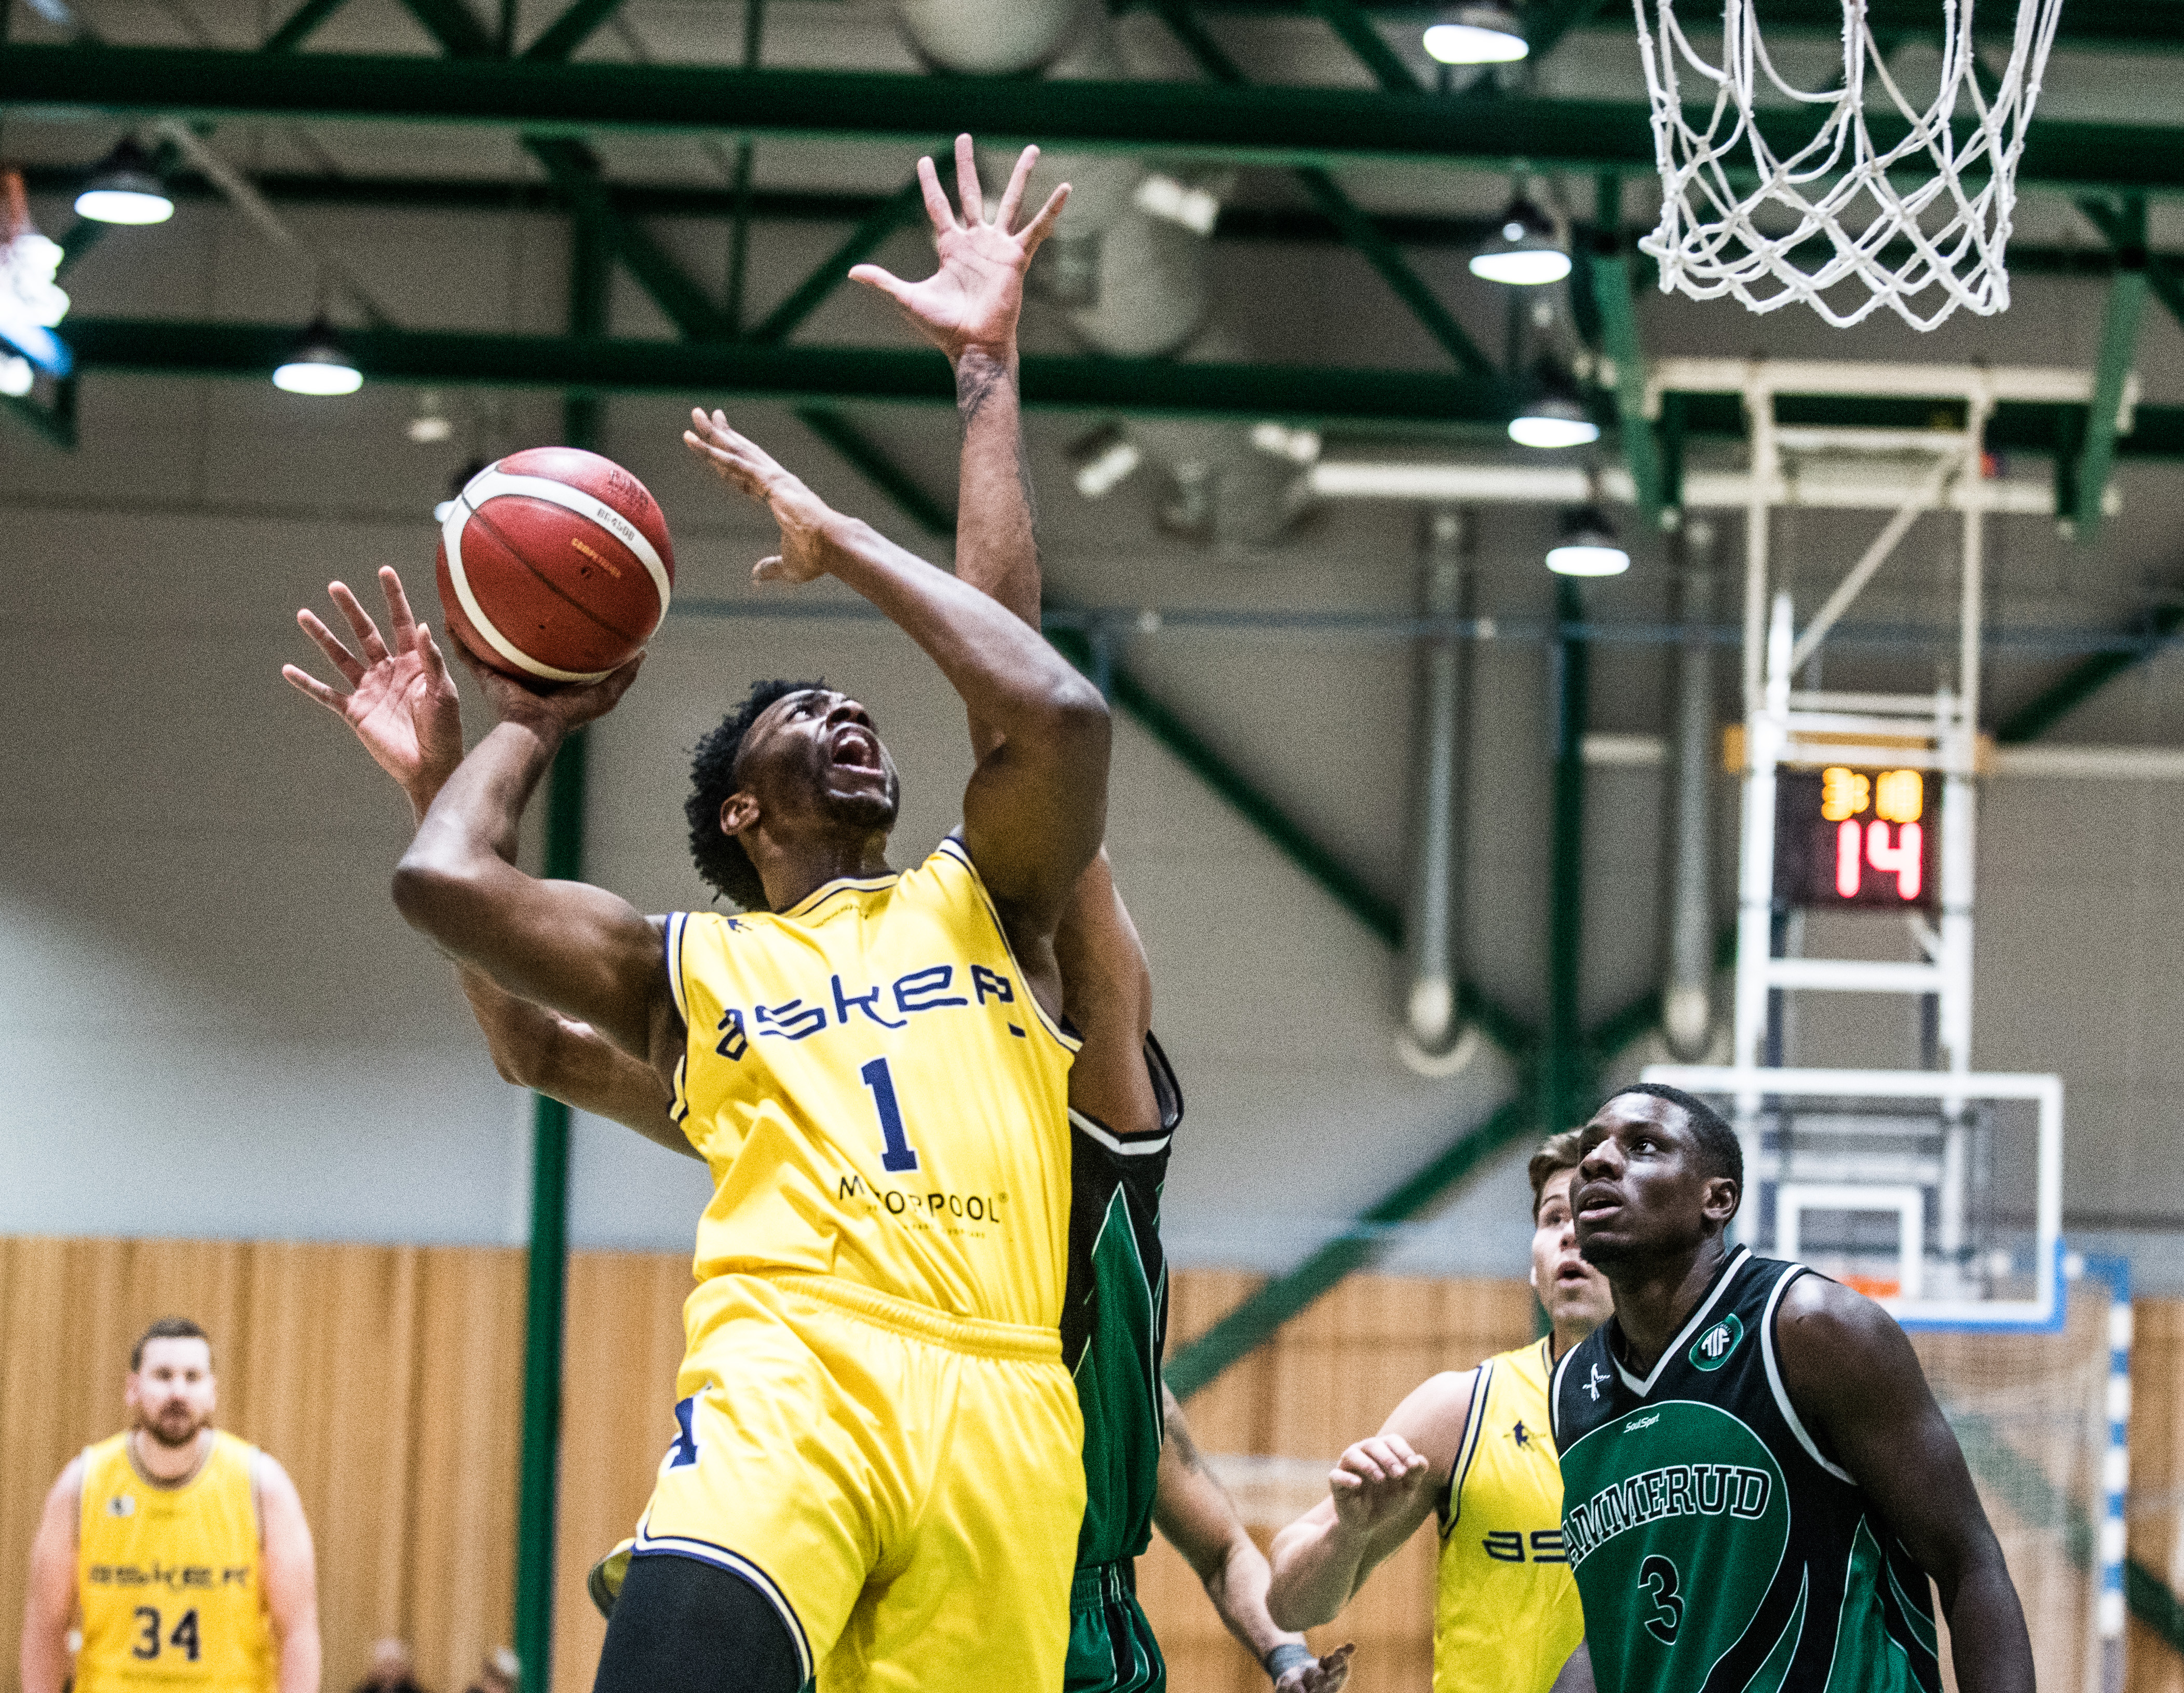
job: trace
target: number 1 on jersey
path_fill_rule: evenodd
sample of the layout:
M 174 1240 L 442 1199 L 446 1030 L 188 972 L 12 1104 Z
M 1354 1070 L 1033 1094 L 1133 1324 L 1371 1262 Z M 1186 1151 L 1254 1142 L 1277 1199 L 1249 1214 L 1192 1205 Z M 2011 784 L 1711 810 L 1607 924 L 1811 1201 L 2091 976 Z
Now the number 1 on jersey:
M 861 1067 L 861 1077 L 872 1094 L 881 1128 L 883 1144 L 882 1167 L 892 1173 L 912 1172 L 920 1167 L 917 1153 L 909 1146 L 887 1059 L 882 1057 L 871 1060 Z

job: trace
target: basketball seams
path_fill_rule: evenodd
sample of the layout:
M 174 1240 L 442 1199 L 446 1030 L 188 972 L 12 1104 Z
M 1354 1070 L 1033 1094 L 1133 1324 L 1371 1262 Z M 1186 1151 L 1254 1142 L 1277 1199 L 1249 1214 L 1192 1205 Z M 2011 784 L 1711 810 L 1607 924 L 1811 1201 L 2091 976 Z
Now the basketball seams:
M 539 568 L 512 536 L 482 508 L 473 508 L 470 521 L 483 528 L 511 560 L 522 565 L 537 584 L 603 632 L 621 642 L 642 642 L 649 632 L 621 628 L 602 617 L 597 611 L 576 598 L 548 572 Z M 521 498 L 504 494 L 497 498 Z
M 656 630 L 671 601 L 672 564 L 657 504 L 627 471 L 593 455 L 535 448 L 486 466 L 465 483 L 442 527 L 443 588 L 452 602 L 448 611 L 471 625 L 480 643 L 522 672 L 553 682 L 592 682 L 610 673 L 612 668 L 565 671 L 521 649 L 485 608 L 488 599 L 521 624 L 537 622 L 533 642 L 556 625 L 582 647 L 599 641 L 617 650 L 635 647 Z M 588 603 L 532 555 L 564 540 L 604 567 L 608 576 L 596 583 L 610 602 L 605 609 Z M 588 484 L 602 469 L 608 473 L 610 492 L 638 509 L 623 513 Z M 499 520 L 485 508 L 504 495 L 523 502 Z M 652 606 L 641 609 L 621 603 L 649 582 Z M 580 520 L 577 528 L 594 537 L 600 551 L 577 537 L 560 512 Z M 463 538 L 473 519 L 477 522 L 471 560 L 464 558 Z M 627 610 L 641 627 L 627 629 L 610 613 Z M 611 556 L 617 554 L 637 579 L 625 582 Z M 509 573 L 505 561 L 490 557 L 495 549 L 522 570 Z M 573 629 L 562 622 L 562 607 L 578 620 Z M 488 572 L 473 581 L 474 566 Z M 592 642 L 577 632 L 593 631 Z

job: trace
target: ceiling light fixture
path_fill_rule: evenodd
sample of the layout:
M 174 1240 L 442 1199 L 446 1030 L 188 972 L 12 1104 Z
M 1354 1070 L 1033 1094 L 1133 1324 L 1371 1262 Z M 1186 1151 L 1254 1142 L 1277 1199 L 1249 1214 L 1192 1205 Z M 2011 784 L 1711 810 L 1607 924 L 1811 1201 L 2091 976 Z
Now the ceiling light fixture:
M 1518 415 L 1507 424 L 1507 434 L 1513 442 L 1528 448 L 1557 449 L 1591 443 L 1598 439 L 1602 431 L 1588 413 L 1574 386 L 1557 368 L 1546 365 Z
M 1140 448 L 1119 426 L 1108 426 L 1080 440 L 1069 451 L 1074 485 L 1081 496 L 1088 499 L 1100 499 L 1134 473 L 1144 460 Z
M 1597 505 L 1589 505 L 1565 514 L 1560 542 L 1546 554 L 1546 562 L 1550 571 L 1563 576 L 1601 577 L 1622 574 L 1630 568 L 1630 556 L 1618 543 L 1610 521 Z
M 1221 198 L 1206 187 L 1190 185 L 1162 173 L 1152 172 L 1141 178 L 1133 196 L 1133 204 L 1148 214 L 1189 230 L 1201 237 L 1212 236 L 1222 209 Z
M 408 440 L 419 444 L 434 444 L 450 439 L 454 426 L 447 414 L 439 390 L 427 388 L 421 395 L 417 409 L 407 424 L 405 431 Z
M 1429 55 L 1442 64 L 1459 66 L 1510 63 L 1526 58 L 1529 49 L 1520 19 L 1507 6 L 1488 0 L 1486 3 L 1468 4 L 1452 9 L 1424 31 L 1423 44 Z
M 153 170 L 152 159 L 132 136 L 119 142 L 95 171 L 89 183 L 75 199 L 73 208 L 81 217 L 109 224 L 137 226 L 161 224 L 171 217 L 175 207 Z
M 354 393 L 362 386 L 362 374 L 340 349 L 326 320 L 320 316 L 308 328 L 291 357 L 273 372 L 274 385 L 286 393 L 315 397 L 337 397 Z
M 1493 239 L 1468 262 L 1471 273 L 1484 279 L 1511 286 L 1534 287 L 1561 281 L 1568 275 L 1572 263 L 1560 244 L 1553 225 L 1536 206 L 1519 195 L 1504 211 Z

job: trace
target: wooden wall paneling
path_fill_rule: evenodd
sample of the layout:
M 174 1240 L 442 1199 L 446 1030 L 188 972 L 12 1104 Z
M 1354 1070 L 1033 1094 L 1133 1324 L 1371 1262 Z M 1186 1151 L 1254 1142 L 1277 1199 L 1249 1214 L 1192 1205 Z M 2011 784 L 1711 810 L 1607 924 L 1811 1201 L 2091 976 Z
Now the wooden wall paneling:
M 261 1445 L 289 1470 L 303 1500 L 316 1545 L 326 1683 L 330 1689 L 348 1688 L 363 1679 L 376 1639 L 405 1635 L 412 1552 L 408 1505 L 415 1434 L 419 1253 L 415 1248 L 267 1243 L 252 1251 L 248 1319 L 238 1351 L 249 1360 L 248 1397 L 230 1425 Z
M 570 1260 L 565 1343 L 553 1674 L 553 1693 L 588 1693 L 604 1635 L 604 1624 L 586 1592 L 585 1577 L 592 1563 L 632 1531 L 673 1432 L 676 1373 L 684 1349 L 681 1306 L 692 1285 L 689 1255 L 581 1252 Z
M 471 1685 L 485 1652 L 510 1642 L 513 1624 L 515 1552 L 521 1433 L 526 1254 L 520 1249 L 426 1249 L 421 1251 L 417 1327 L 420 1399 L 408 1512 L 411 1526 L 409 1624 L 423 1685 L 452 1693 Z
M 2184 1300 L 2141 1300 L 2134 1302 L 2134 1335 L 2130 1432 L 2131 1476 L 2127 1523 L 2129 1555 L 2177 1591 L 2184 1591 Z M 2152 1629 L 2133 1618 L 2126 1646 L 2126 1686 L 2130 1693 L 2184 1693 L 2184 1657 Z

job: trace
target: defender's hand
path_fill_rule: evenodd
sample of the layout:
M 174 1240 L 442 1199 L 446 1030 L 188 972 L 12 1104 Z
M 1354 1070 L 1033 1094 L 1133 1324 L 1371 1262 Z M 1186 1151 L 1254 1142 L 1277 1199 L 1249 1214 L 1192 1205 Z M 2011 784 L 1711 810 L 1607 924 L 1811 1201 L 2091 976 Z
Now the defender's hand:
M 934 232 L 939 270 L 917 284 L 905 282 L 876 265 L 854 266 L 849 278 L 886 292 L 915 328 L 955 361 L 975 348 L 1004 358 L 1012 355 L 1026 271 L 1038 248 L 1052 231 L 1070 192 L 1067 183 L 1056 188 L 1031 221 L 1020 231 L 1012 230 L 1039 149 L 1025 148 L 991 222 L 986 220 L 970 136 L 959 135 L 955 148 L 961 218 L 952 213 L 930 158 L 921 159 L 916 170 Z
M 1346 1531 L 1367 1532 L 1397 1512 L 1413 1508 L 1428 1482 L 1428 1461 L 1400 1436 L 1384 1434 L 1355 1444 L 1343 1452 L 1329 1478 L 1331 1499 L 1338 1518 Z
M 727 482 L 752 498 L 767 504 L 781 530 L 781 553 L 759 560 L 752 573 L 758 581 L 809 582 L 825 572 L 827 553 L 824 530 L 837 515 L 805 485 L 755 444 L 730 426 L 721 410 L 710 415 L 694 409 L 693 427 L 683 434 L 686 445 Z
M 350 627 L 361 656 L 349 649 L 309 608 L 298 610 L 297 621 L 347 682 L 351 692 L 343 695 L 294 665 L 283 666 L 282 676 L 300 691 L 344 719 L 377 765 L 392 776 L 421 813 L 464 756 L 460 698 L 443 658 L 426 628 L 415 621 L 397 571 L 383 566 L 378 573 L 393 635 L 391 649 L 348 586 L 337 581 L 329 585 L 330 596 Z
M 624 665 L 594 683 L 556 684 L 548 692 L 488 666 L 459 639 L 455 643 L 459 655 L 478 683 L 500 721 L 523 723 L 557 738 L 607 714 L 632 683 L 647 654 L 642 649 Z
M 1274 1693 L 1339 1693 L 1346 1683 L 1351 1659 L 1355 1649 L 1354 1643 L 1346 1643 L 1332 1652 L 1287 1672 L 1274 1684 Z

